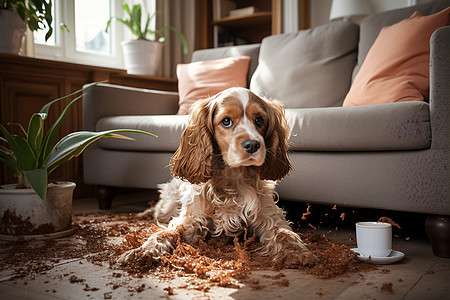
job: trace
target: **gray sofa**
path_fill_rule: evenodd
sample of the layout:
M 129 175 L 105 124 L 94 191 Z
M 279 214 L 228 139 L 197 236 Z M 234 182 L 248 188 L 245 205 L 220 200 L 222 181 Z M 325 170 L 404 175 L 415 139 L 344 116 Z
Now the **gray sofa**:
M 408 17 L 417 9 L 426 15 L 442 10 L 450 5 L 450 1 L 440 1 L 371 15 L 363 20 L 360 26 L 344 21 L 337 21 L 314 29 L 268 37 L 261 44 L 194 51 L 192 61 L 207 60 L 230 56 L 247 55 L 252 58 L 248 76 L 250 89 L 264 96 L 278 99 L 286 108 L 286 115 L 292 131 L 290 156 L 295 170 L 278 185 L 277 191 L 282 199 L 335 205 L 393 210 L 450 216 L 450 26 L 441 28 L 434 33 L 431 39 L 430 91 L 428 100 L 352 107 L 341 107 L 343 100 L 370 47 L 383 26 L 393 24 Z M 84 183 L 99 185 L 103 201 L 100 206 L 107 207 L 112 195 L 107 187 L 130 187 L 155 189 L 157 185 L 171 179 L 168 164 L 171 156 L 178 147 L 180 136 L 187 122 L 187 116 L 175 115 L 178 108 L 178 93 L 132 88 L 107 84 L 100 84 L 88 89 L 83 101 L 83 122 L 85 130 L 102 130 L 116 128 L 137 128 L 157 134 L 159 138 L 137 136 L 134 142 L 105 139 L 98 141 L 84 152 Z M 263 68 L 273 68 L 274 75 Z

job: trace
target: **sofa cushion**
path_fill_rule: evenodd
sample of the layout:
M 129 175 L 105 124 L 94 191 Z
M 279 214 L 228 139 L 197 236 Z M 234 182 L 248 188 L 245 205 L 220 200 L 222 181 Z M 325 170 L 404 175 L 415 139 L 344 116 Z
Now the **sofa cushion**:
M 188 122 L 188 115 L 148 115 L 146 116 L 114 116 L 101 118 L 97 123 L 96 130 L 99 131 L 122 128 L 135 129 L 143 130 L 157 135 L 158 138 L 151 137 L 138 134 L 128 133 L 122 134 L 136 139 L 134 141 L 115 139 L 101 139 L 96 142 L 101 147 L 105 149 L 128 151 L 175 152 L 180 143 L 180 137 Z
M 286 115 L 291 131 L 290 143 L 292 151 L 372 151 L 425 149 L 431 146 L 431 131 L 429 113 L 429 105 L 422 101 L 411 101 L 394 103 L 351 107 L 333 108 L 286 109 Z
M 450 0 L 440 0 L 442 1 L 437 1 L 399 9 L 382 12 L 370 15 L 362 20 L 360 26 L 358 49 L 358 56 L 357 63 L 353 72 L 353 78 L 355 77 L 362 65 L 362 64 L 366 57 L 369 50 L 376 39 L 382 27 L 392 25 L 399 22 L 404 19 L 408 18 L 410 16 L 416 11 L 418 11 L 424 15 L 429 15 L 440 11 L 450 6 Z
M 440 27 L 447 25 L 449 19 L 450 7 L 440 12 L 429 16 L 424 16 L 416 11 L 411 17 L 391 26 L 383 27 L 379 35 L 371 48 L 344 101 L 343 106 L 349 106 L 388 103 L 403 101 L 418 101 L 428 99 L 430 48 L 429 43 L 432 33 Z
M 260 51 L 259 64 L 251 80 L 250 89 L 258 95 L 268 98 L 276 99 L 287 108 L 328 107 L 341 106 L 351 82 L 351 76 L 356 60 L 356 54 L 358 39 L 358 25 L 345 21 L 337 21 L 311 29 L 266 37 L 262 42 Z
M 214 95 L 226 89 L 233 87 L 247 87 L 247 82 L 246 78 L 250 61 L 250 57 L 246 56 L 239 56 L 237 57 L 230 57 L 207 61 L 202 61 L 185 64 L 178 64 L 177 69 L 179 100 L 179 106 L 178 115 L 187 113 L 191 105 L 199 99 L 204 99 Z
M 250 83 L 250 80 L 258 64 L 258 60 L 260 49 L 260 44 L 252 44 L 250 45 L 243 45 L 224 47 L 205 49 L 197 50 L 193 52 L 191 62 L 204 61 L 212 60 L 229 57 L 242 56 L 247 56 L 251 58 L 247 76 L 247 87 Z
M 291 129 L 290 146 L 292 151 L 370 151 L 405 150 L 425 149 L 431 146 L 431 131 L 429 117 L 429 105 L 425 102 L 417 101 L 386 104 L 346 107 L 291 109 L 286 110 L 287 121 Z M 105 117 L 99 120 L 96 127 L 97 131 L 121 128 L 127 128 L 144 130 L 156 134 L 158 138 L 129 133 L 124 134 L 135 139 L 135 141 L 112 139 L 101 139 L 95 143 L 105 149 L 126 151 L 175 152 L 179 145 L 181 135 L 188 122 L 188 115 L 157 115 L 155 116 L 121 116 Z

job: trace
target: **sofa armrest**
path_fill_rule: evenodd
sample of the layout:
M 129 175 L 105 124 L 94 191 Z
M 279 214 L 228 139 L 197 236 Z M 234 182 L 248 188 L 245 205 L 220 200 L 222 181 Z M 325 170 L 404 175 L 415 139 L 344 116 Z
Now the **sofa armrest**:
M 178 93 L 163 91 L 135 88 L 101 83 L 87 88 L 83 100 L 83 130 L 95 130 L 96 123 L 100 119 L 107 116 L 128 115 L 161 115 L 176 114 L 178 107 Z
M 440 28 L 433 33 L 430 40 L 430 106 L 430 119 L 432 130 L 432 143 L 431 147 L 435 149 L 447 149 L 450 144 L 450 26 Z

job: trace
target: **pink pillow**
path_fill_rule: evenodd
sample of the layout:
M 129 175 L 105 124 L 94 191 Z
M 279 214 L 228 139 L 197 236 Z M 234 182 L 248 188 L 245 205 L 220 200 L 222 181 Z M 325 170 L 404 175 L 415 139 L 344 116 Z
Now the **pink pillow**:
M 185 64 L 178 64 L 177 69 L 179 100 L 179 109 L 177 114 L 186 114 L 191 106 L 196 100 L 210 97 L 228 88 L 235 87 L 247 87 L 247 75 L 250 59 L 248 56 L 239 56 L 207 61 L 202 61 Z
M 420 101 L 427 98 L 429 87 L 429 60 L 430 56 L 429 41 L 432 33 L 440 27 L 447 25 L 449 21 L 450 7 L 433 15 L 425 16 L 416 11 L 411 17 L 391 26 L 383 27 L 374 43 L 370 49 L 344 101 L 343 106 L 351 106 L 377 104 L 405 101 Z

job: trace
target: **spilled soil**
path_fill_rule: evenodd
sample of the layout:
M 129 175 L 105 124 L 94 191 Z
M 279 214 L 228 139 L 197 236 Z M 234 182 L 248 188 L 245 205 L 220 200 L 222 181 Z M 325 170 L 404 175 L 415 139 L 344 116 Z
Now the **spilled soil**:
M 270 278 L 279 286 L 289 286 L 289 282 L 281 271 L 277 269 L 269 258 L 260 255 L 255 251 L 260 245 L 256 238 L 245 235 L 238 238 L 221 237 L 200 239 L 191 245 L 178 238 L 177 246 L 172 254 L 163 255 L 158 263 L 141 261 L 124 267 L 117 264 L 118 257 L 126 251 L 140 246 L 158 228 L 153 221 L 137 219 L 135 214 L 121 213 L 119 214 L 87 214 L 73 216 L 73 225 L 77 230 L 75 234 L 68 238 L 35 242 L 27 242 L 21 241 L 0 243 L 0 271 L 13 270 L 14 274 L 11 279 L 31 278 L 55 267 L 60 263 L 70 260 L 78 260 L 85 259 L 93 264 L 107 265 L 111 272 L 111 277 L 122 279 L 115 283 L 107 282 L 114 289 L 128 284 L 127 277 L 133 278 L 151 275 L 163 280 L 168 280 L 182 276 L 187 278 L 186 283 L 182 288 L 206 291 L 215 286 L 226 287 L 237 287 L 243 283 L 251 286 L 255 289 L 264 289 L 264 286 L 249 278 L 249 274 L 255 270 L 276 270 L 280 272 Z M 300 272 L 324 279 L 337 277 L 358 272 L 365 272 L 378 269 L 376 266 L 355 261 L 356 254 L 350 250 L 350 246 L 332 242 L 325 235 L 321 235 L 313 230 L 298 233 L 306 245 L 321 261 L 313 267 L 300 267 Z M 63 277 L 74 284 L 84 284 L 86 291 L 98 289 L 87 285 L 84 278 L 79 278 L 73 273 Z M 132 294 L 144 290 L 146 286 L 129 287 Z M 173 293 L 168 286 L 167 295 Z
M 25 218 L 20 215 L 16 215 L 16 212 L 11 212 L 8 208 L 3 214 L 0 220 L 0 234 L 15 235 L 15 236 L 26 235 L 47 234 L 55 232 L 55 227 L 51 224 L 42 224 L 37 226 L 30 222 L 30 217 Z

